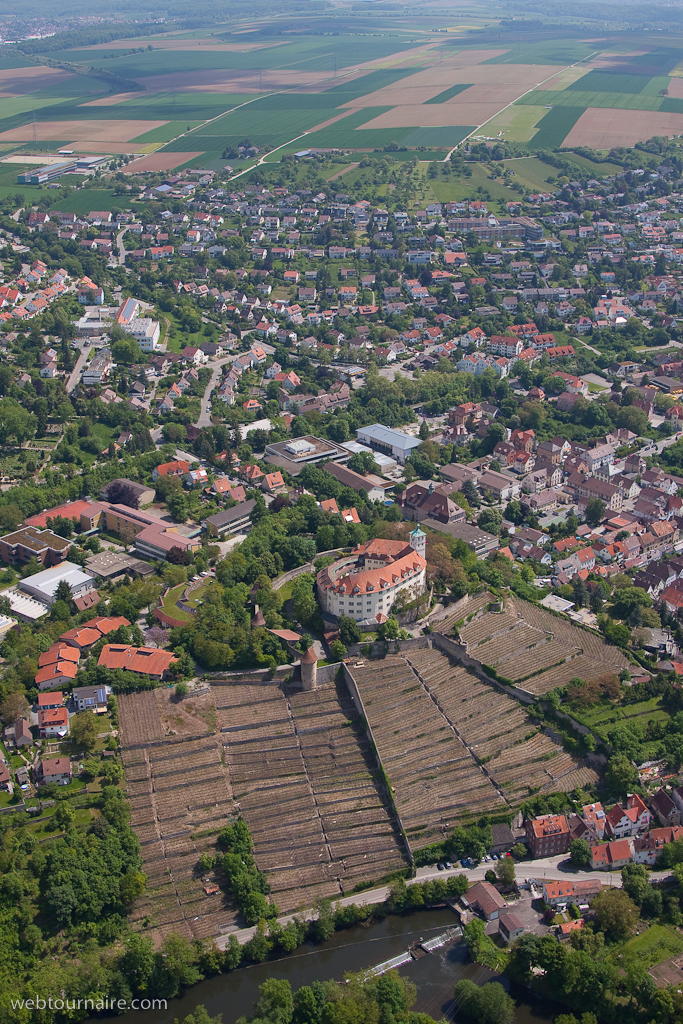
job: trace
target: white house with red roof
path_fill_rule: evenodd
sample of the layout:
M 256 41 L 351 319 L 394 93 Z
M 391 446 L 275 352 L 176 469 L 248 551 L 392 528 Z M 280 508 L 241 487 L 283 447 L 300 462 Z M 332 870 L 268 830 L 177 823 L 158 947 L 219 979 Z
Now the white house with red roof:
M 605 837 L 612 839 L 620 839 L 637 835 L 648 828 L 652 820 L 652 815 L 640 796 L 636 794 L 630 794 L 627 799 L 626 808 L 618 804 L 607 811 L 605 825 Z

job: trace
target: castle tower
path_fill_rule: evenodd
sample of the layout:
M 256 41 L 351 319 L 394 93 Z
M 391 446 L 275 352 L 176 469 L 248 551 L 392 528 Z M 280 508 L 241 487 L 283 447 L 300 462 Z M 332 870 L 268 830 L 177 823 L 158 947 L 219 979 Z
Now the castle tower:
M 301 657 L 300 662 L 300 666 L 302 687 L 304 691 L 311 691 L 317 689 L 317 656 L 313 644 Z
M 417 526 L 410 534 L 410 547 L 414 550 L 426 560 L 426 534 L 421 530 L 419 526 Z
M 262 612 L 259 606 L 255 604 L 254 611 L 254 615 L 251 621 L 251 629 L 259 628 L 263 628 L 266 626 L 266 622 Z

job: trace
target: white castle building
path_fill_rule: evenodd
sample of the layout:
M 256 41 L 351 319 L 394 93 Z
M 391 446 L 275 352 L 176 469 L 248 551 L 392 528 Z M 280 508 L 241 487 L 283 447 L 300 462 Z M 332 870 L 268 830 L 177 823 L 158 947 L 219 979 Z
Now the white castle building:
M 324 612 L 333 617 L 348 616 L 363 624 L 380 623 L 386 620 L 399 594 L 406 593 L 409 601 L 423 593 L 426 586 L 426 534 L 418 526 L 410 535 L 409 542 L 379 539 L 369 541 L 352 553 L 322 570 L 317 577 L 318 600 Z

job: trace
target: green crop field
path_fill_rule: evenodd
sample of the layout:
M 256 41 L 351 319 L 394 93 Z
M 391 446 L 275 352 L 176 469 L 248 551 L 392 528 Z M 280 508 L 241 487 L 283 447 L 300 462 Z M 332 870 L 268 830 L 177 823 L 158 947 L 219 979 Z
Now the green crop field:
M 76 60 L 111 72 L 122 77 L 137 80 L 157 75 L 190 73 L 194 71 L 218 70 L 283 69 L 294 67 L 310 71 L 322 71 L 334 68 L 335 58 L 338 69 L 388 56 L 413 47 L 414 41 L 401 36 L 380 35 L 360 37 L 340 35 L 332 37 L 307 37 L 252 51 L 230 51 L 171 50 L 161 49 L 107 58 L 106 51 L 92 50 L 58 51 L 50 55 L 56 59 Z
M 641 93 L 650 82 L 650 76 L 631 74 L 622 74 L 593 70 L 575 82 L 567 86 L 567 91 L 596 92 L 611 92 L 635 94 Z
M 139 136 L 132 140 L 135 144 L 158 143 L 166 143 L 189 130 L 195 128 L 199 122 L 175 121 L 171 121 L 166 124 L 158 127 Z
M 426 101 L 427 104 L 440 104 L 449 100 L 465 90 L 471 87 L 471 84 L 458 84 L 460 85 L 455 85 Z
M 105 210 L 117 206 L 121 208 L 127 208 L 131 205 L 130 200 L 125 196 L 116 196 L 113 189 L 82 189 L 61 200 L 54 203 L 53 208 L 66 212 L 72 212 L 78 214 L 87 214 L 94 210 Z
M 587 59 L 592 53 L 599 52 L 601 48 L 578 40 L 549 40 L 548 42 L 523 44 L 514 46 L 504 53 L 485 61 L 486 64 L 553 64 L 568 65 Z
M 569 132 L 574 126 L 584 112 L 584 107 L 561 106 L 548 112 L 544 118 L 538 123 L 538 128 L 532 140 L 533 147 L 537 149 L 561 147 L 564 140 Z
M 666 98 L 661 96 L 653 96 L 637 93 L 614 93 L 581 91 L 567 89 L 561 91 L 543 90 L 536 90 L 521 98 L 516 105 L 550 105 L 554 108 L 561 107 L 585 108 L 592 107 L 643 110 L 660 110 Z M 680 100 L 673 100 L 672 103 L 680 103 Z

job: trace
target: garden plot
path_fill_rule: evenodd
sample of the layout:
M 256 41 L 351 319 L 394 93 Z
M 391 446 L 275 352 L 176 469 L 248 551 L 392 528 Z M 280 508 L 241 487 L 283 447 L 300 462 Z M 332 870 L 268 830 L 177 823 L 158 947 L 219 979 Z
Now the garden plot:
M 388 657 L 379 662 L 375 662 L 353 669 L 381 762 L 392 786 L 396 808 L 411 842 L 421 845 L 440 837 L 468 814 L 481 814 L 506 806 L 503 801 L 405 659 L 398 657 Z

